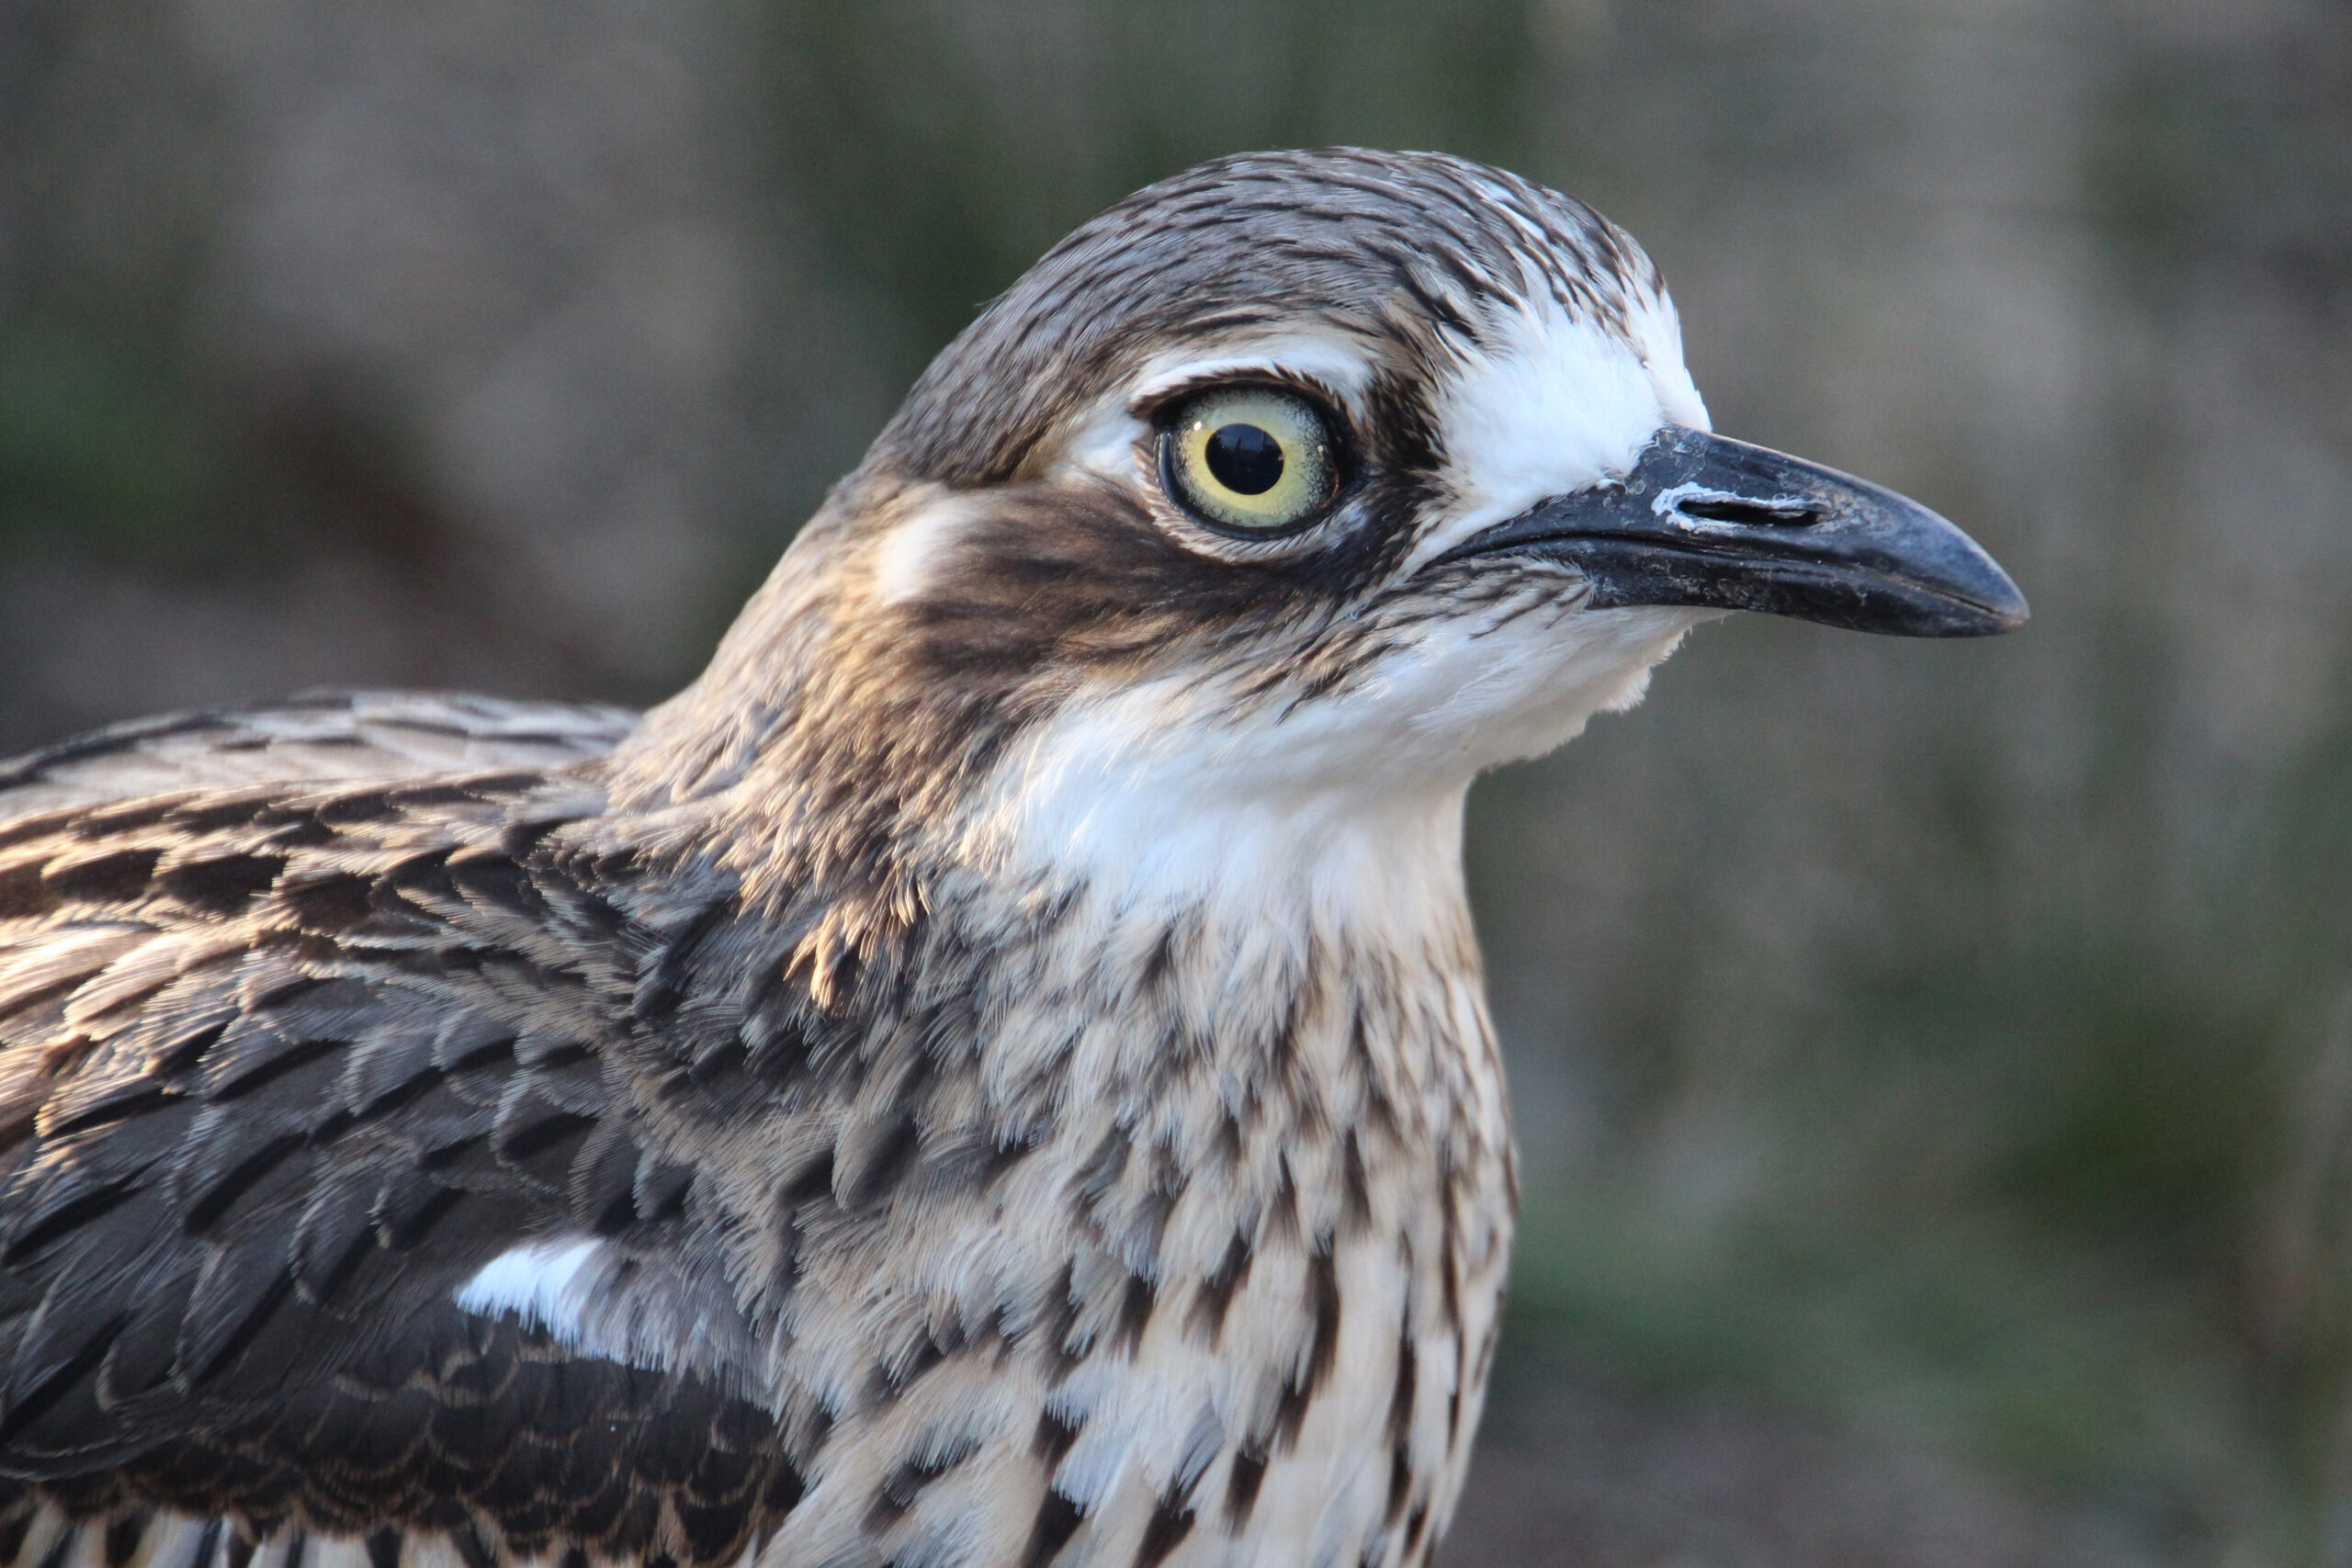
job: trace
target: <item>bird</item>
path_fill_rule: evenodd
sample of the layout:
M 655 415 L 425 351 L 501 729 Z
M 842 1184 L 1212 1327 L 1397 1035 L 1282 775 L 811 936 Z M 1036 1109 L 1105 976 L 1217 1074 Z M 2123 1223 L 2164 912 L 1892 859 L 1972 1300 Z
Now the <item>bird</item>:
M 1639 701 L 1652 671 L 1699 622 L 1748 610 L 1887 635 L 1982 637 L 2022 623 L 2026 601 L 1992 558 L 1935 512 L 1841 472 L 1713 434 L 1660 271 L 1625 232 L 1568 196 L 1453 155 L 1336 149 L 1228 156 L 1139 190 L 1064 238 L 941 352 L 680 694 L 647 711 L 393 691 L 333 694 L 119 725 L 0 766 L 0 1564 L 7 1568 L 1400 1568 L 1430 1562 L 1457 1503 L 1495 1348 L 1517 1201 L 1509 1111 L 1461 868 L 1464 796 L 1474 778 Z

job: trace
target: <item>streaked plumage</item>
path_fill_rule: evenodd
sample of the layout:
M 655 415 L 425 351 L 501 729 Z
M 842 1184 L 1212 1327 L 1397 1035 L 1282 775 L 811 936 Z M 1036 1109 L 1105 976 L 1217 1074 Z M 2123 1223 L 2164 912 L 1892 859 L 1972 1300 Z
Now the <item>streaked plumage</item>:
M 374 695 L 127 727 L 26 760 L 0 784 L 0 1565 L 168 1568 L 550 1562 L 814 1564 L 1404 1564 L 1427 1561 L 1457 1494 L 1494 1339 L 1513 1208 L 1507 1117 L 1459 874 L 1460 801 L 1479 768 L 1558 744 L 1601 707 L 1623 705 L 1705 606 L 1747 605 L 1887 631 L 1992 631 L 2023 614 L 2006 579 L 1941 521 L 1857 482 L 1707 436 L 1661 282 L 1631 241 L 1578 205 L 1507 175 L 1442 157 L 1341 152 L 1226 160 L 1137 195 L 1066 240 L 948 349 L 799 538 L 693 687 L 641 721 L 590 706 Z M 1203 387 L 1268 387 L 1330 437 L 1335 491 L 1278 530 L 1237 532 L 1181 499 L 1165 430 Z

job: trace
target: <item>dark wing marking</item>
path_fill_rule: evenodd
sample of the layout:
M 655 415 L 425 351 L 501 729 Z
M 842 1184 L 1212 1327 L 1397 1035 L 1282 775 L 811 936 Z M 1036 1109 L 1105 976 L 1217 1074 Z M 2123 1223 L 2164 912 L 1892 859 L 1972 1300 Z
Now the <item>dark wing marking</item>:
M 0 819 L 166 793 L 325 784 L 341 780 L 561 767 L 607 751 L 636 726 L 637 716 L 624 709 L 592 704 L 515 701 L 458 694 L 320 691 L 261 708 L 207 710 L 145 718 L 114 726 L 0 763 Z
M 772 1415 L 707 1356 L 646 1367 L 567 1346 L 540 1327 L 460 1312 L 453 1292 L 486 1262 L 531 1239 L 593 1235 L 658 1265 L 700 1221 L 690 1165 L 647 1130 L 622 1047 L 638 987 L 662 939 L 616 908 L 597 861 L 562 853 L 550 835 L 603 807 L 594 787 L 560 774 L 513 773 L 314 788 L 187 793 L 0 820 L 0 1534 L 48 1511 L 96 1522 L 74 1539 L 110 1558 L 152 1507 L 232 1525 L 223 1551 L 276 1533 L 429 1532 L 470 1567 L 576 1549 L 598 1557 L 712 1563 L 738 1555 L 800 1495 Z

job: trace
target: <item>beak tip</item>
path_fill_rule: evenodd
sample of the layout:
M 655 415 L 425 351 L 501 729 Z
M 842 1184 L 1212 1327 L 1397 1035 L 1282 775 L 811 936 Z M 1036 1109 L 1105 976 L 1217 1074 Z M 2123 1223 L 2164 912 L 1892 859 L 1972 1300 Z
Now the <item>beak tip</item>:
M 2022 592 L 2004 570 L 1987 556 L 1984 559 L 1989 578 L 1981 595 L 1972 594 L 1972 607 L 1978 612 L 1974 624 L 1961 635 L 1995 636 L 2017 630 L 2030 618 L 2030 606 Z
M 1909 579 L 1917 619 L 1908 625 L 1886 625 L 1871 628 L 1902 634 L 1944 637 L 1996 637 L 2019 628 L 2030 616 L 2029 602 L 2008 573 L 1985 549 L 1950 521 L 1918 505 L 1894 497 L 1884 513 L 1918 542 L 1910 550 L 1911 571 L 1897 573 Z

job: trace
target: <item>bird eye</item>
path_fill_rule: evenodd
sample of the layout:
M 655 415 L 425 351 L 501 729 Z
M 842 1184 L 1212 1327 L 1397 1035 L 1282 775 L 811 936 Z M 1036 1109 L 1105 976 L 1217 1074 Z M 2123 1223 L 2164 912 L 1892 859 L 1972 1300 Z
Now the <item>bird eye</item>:
M 1331 434 L 1319 412 L 1304 398 L 1274 389 L 1245 387 L 1213 389 L 1182 403 L 1163 430 L 1161 453 L 1166 482 L 1176 500 L 1212 524 L 1232 531 L 1263 534 L 1295 528 L 1322 509 L 1337 490 L 1338 469 Z

